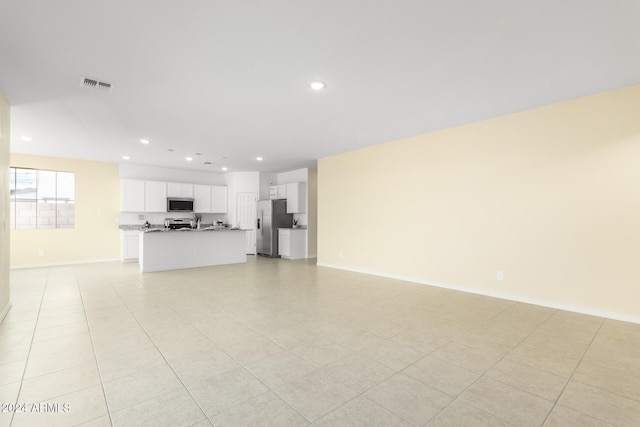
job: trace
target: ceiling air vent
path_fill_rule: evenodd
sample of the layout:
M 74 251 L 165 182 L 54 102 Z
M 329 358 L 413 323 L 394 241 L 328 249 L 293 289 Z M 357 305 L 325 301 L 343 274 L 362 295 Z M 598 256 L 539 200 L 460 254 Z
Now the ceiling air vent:
M 81 86 L 95 89 L 103 91 L 110 92 L 113 90 L 113 84 L 101 81 L 94 79 L 83 77 L 81 77 L 81 83 L 80 81 Z

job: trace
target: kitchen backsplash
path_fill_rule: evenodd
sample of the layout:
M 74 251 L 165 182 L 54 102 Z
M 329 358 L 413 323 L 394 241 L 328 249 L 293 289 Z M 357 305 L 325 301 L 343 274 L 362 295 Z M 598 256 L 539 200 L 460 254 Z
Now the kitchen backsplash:
M 293 219 L 298 221 L 297 225 L 302 226 L 306 226 L 308 225 L 307 218 L 307 214 L 305 213 L 299 213 L 297 214 L 293 214 Z
M 181 213 L 177 212 L 169 213 L 133 213 L 125 212 L 120 214 L 120 225 L 142 225 L 148 220 L 150 224 L 163 225 L 166 218 L 190 218 L 195 219 L 195 214 L 191 213 Z M 228 223 L 227 214 L 217 214 L 205 213 L 201 215 L 201 222 L 204 224 L 211 224 L 219 218 L 226 224 Z M 300 213 L 298 214 L 293 214 L 293 218 L 298 220 L 298 226 L 308 226 L 307 213 Z

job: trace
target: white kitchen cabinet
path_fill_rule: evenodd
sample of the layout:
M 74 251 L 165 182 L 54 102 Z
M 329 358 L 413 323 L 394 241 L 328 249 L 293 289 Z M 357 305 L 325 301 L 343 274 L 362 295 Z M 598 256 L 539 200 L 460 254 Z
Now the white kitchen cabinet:
M 278 253 L 281 257 L 286 258 L 290 258 L 291 252 L 291 230 L 278 229 Z
M 194 187 L 194 212 L 199 213 L 211 213 L 212 190 L 212 186 L 208 185 L 200 185 L 196 184 Z
M 145 185 L 144 181 L 138 180 L 121 180 L 121 212 L 141 212 L 145 210 Z
M 194 211 L 198 213 L 227 213 L 228 209 L 228 203 L 227 201 L 228 195 L 226 186 L 194 185 Z
M 145 181 L 145 201 L 144 212 L 166 212 L 167 200 L 166 202 L 167 194 L 167 186 L 166 182 L 150 181 Z
M 181 189 L 181 190 L 182 197 L 191 198 L 195 197 L 194 196 L 194 185 L 192 184 L 182 184 Z
M 287 197 L 287 185 L 278 185 L 277 188 L 277 199 L 286 199 Z
M 127 230 L 121 232 L 122 239 L 122 261 L 126 261 L 137 260 L 139 257 L 139 231 L 131 231 Z
M 298 182 L 285 185 L 287 188 L 286 192 L 287 196 L 287 213 L 302 213 L 306 212 L 306 196 L 307 182 Z
M 287 198 L 287 186 L 286 184 L 283 184 L 279 185 L 271 185 L 270 188 L 270 199 L 273 200 L 279 199 L 278 200 Z
M 227 187 L 223 186 L 212 186 L 211 199 L 211 213 L 227 213 L 228 209 L 228 194 Z
M 280 257 L 288 259 L 300 259 L 306 257 L 306 242 L 307 230 L 303 229 L 281 229 L 278 230 L 278 250 Z
M 194 198 L 194 184 L 177 183 L 169 182 L 167 185 L 167 197 Z

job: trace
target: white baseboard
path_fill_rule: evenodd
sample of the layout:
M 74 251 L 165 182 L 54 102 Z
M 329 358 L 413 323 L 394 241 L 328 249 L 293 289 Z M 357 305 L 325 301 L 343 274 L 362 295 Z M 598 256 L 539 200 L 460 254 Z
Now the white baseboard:
M 96 263 L 117 262 L 121 262 L 120 258 L 115 258 L 111 259 L 100 259 L 86 260 L 69 262 L 57 263 L 41 264 L 18 266 L 10 266 L 10 270 L 24 269 L 37 268 L 52 267 L 65 266 L 85 264 Z
M 0 325 L 4 319 L 12 306 L 11 302 L 9 301 L 5 307 L 0 314 Z
M 431 286 L 459 291 L 486 296 L 513 301 L 536 305 L 561 310 L 627 322 L 640 324 L 640 316 L 632 316 L 587 308 L 557 303 L 550 301 L 519 297 L 514 295 L 471 288 L 404 276 L 375 271 L 371 270 L 346 267 L 323 263 L 317 263 L 317 266 L 330 268 L 377 276 Z

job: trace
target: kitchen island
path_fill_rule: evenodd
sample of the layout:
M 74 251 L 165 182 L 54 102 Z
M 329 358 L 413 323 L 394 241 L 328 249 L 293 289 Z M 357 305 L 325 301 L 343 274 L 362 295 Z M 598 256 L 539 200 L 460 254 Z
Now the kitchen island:
M 141 272 L 151 272 L 238 263 L 246 263 L 246 231 L 237 229 L 209 230 L 157 230 L 140 231 L 139 262 Z

